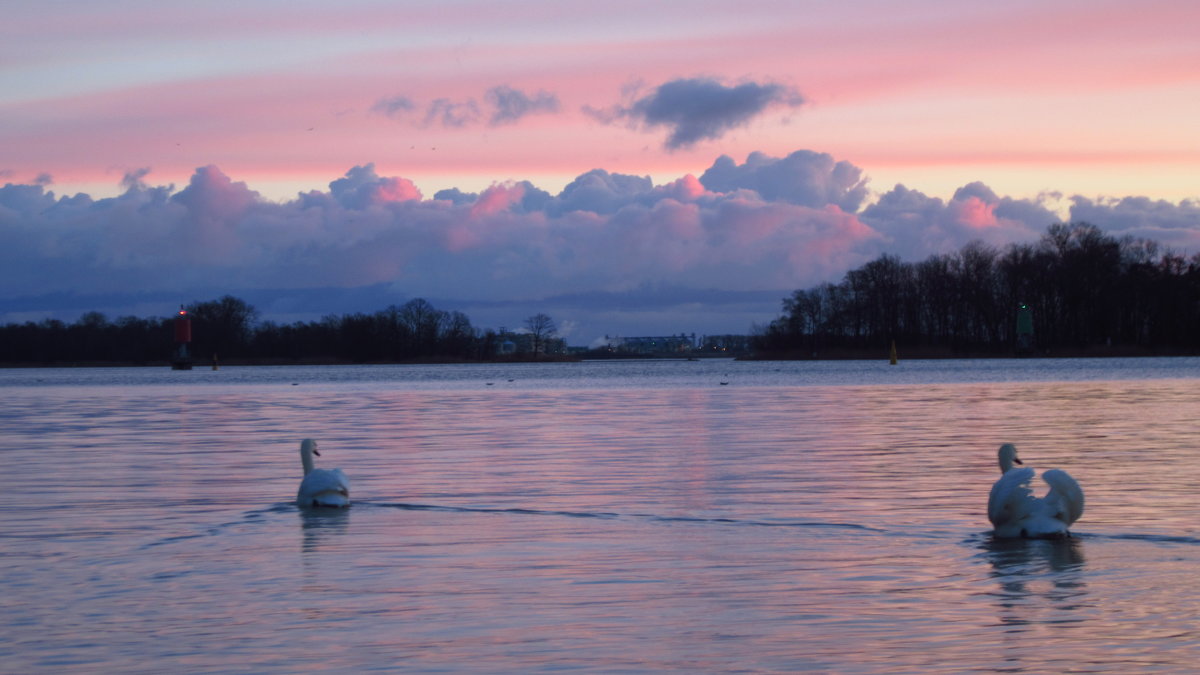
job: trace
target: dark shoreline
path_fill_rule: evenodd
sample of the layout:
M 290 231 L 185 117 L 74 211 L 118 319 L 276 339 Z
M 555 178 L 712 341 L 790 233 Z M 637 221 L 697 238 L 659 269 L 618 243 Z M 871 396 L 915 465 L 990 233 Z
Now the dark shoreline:
M 815 354 L 795 351 L 746 354 L 733 357 L 726 355 L 688 355 L 666 354 L 644 355 L 627 354 L 602 356 L 588 354 L 555 356 L 536 358 L 511 358 L 478 360 L 450 358 L 427 358 L 403 360 L 384 360 L 363 362 L 333 358 L 270 359 L 260 358 L 231 358 L 217 362 L 217 370 L 222 366 L 369 366 L 376 365 L 531 364 L 578 363 L 583 361 L 656 360 L 700 361 L 727 358 L 745 361 L 888 361 L 888 350 L 839 348 L 820 351 Z M 1197 351 L 1177 350 L 1159 350 L 1143 348 L 1114 346 L 1047 350 L 1030 354 L 974 352 L 927 348 L 898 349 L 898 361 L 970 359 L 993 360 L 1059 358 L 1143 358 L 1200 356 Z M 164 359 L 149 362 L 78 361 L 22 363 L 14 362 L 0 362 L 0 369 L 31 368 L 109 368 L 126 367 L 171 368 L 171 361 Z M 193 370 L 212 370 L 212 361 L 196 361 L 192 365 Z
M 580 357 L 546 357 L 535 359 L 521 359 L 517 358 L 480 360 L 449 358 L 427 358 L 403 360 L 356 361 L 332 358 L 306 358 L 296 359 L 274 358 L 232 358 L 218 360 L 217 368 L 228 366 L 244 367 L 249 366 L 327 366 L 414 365 L 491 364 L 524 363 L 561 363 L 580 362 Z M 96 361 L 46 362 L 28 363 L 0 362 L 0 369 L 9 368 L 87 368 L 128 367 L 171 368 L 171 361 L 165 359 L 156 361 L 133 362 Z M 190 370 L 210 370 L 214 367 L 212 361 L 194 361 Z
M 907 348 L 897 346 L 897 360 L 997 359 L 1084 358 L 1140 358 L 1200 356 L 1197 350 L 1171 349 L 1156 349 L 1131 346 L 1095 346 L 1069 349 L 1065 348 L 1047 349 L 1028 353 L 976 351 L 918 347 Z M 760 353 L 739 357 L 739 360 L 776 361 L 812 360 L 817 361 L 846 360 L 889 360 L 888 348 L 855 349 L 851 348 L 836 348 L 806 353 L 798 350 Z

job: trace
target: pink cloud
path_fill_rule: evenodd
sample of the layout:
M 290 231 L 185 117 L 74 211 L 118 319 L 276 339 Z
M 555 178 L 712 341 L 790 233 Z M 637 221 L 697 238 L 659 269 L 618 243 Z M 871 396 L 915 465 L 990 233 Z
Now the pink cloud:
M 950 204 L 950 215 L 958 223 L 971 228 L 980 229 L 997 226 L 997 221 L 994 211 L 995 205 L 985 203 L 977 197 L 972 196 L 962 200 L 953 200 Z
M 490 215 L 507 210 L 522 200 L 525 195 L 525 186 L 518 184 L 497 184 L 485 190 L 471 207 L 470 214 L 473 218 Z
M 357 166 L 348 171 L 345 176 L 330 183 L 330 194 L 344 206 L 352 208 L 362 208 L 392 203 L 421 200 L 422 194 L 410 180 L 398 177 L 381 177 L 376 174 L 374 164 L 370 163 L 362 166 Z
M 660 188 L 666 194 L 679 201 L 684 202 L 694 201 L 708 194 L 707 190 L 700 181 L 693 174 L 687 174 L 681 178 Z
M 375 187 L 372 193 L 372 199 L 373 203 L 399 202 L 417 200 L 421 200 L 422 194 L 410 180 L 399 178 L 382 179 L 380 184 Z

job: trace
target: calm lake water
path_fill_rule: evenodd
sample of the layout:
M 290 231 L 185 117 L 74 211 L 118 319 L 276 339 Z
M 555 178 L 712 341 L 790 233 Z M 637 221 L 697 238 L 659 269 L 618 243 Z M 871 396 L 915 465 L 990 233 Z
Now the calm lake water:
M 0 670 L 11 672 L 197 672 L 694 673 L 765 672 L 909 673 L 1188 672 L 1200 661 L 1200 359 L 1184 359 L 769 363 L 663 361 L 533 365 L 231 368 L 174 372 L 164 369 L 0 370 L 0 442 L 8 491 L 0 504 Z M 984 509 L 1001 442 L 1013 442 L 1035 468 L 1065 468 L 1084 486 L 1088 505 L 1069 542 L 994 542 Z M 318 466 L 343 468 L 351 480 L 354 506 L 345 512 L 303 513 L 292 505 L 301 474 L 298 445 L 305 436 L 320 440 Z

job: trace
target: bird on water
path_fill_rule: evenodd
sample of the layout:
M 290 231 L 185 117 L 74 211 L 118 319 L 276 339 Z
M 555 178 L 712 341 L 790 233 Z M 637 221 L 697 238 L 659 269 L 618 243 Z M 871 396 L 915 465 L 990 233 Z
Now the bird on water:
M 337 508 L 348 507 L 350 503 L 348 479 L 340 469 L 322 469 L 314 468 L 313 456 L 320 456 L 314 439 L 303 439 L 300 450 L 304 475 L 298 490 L 296 504 L 302 508 L 328 507 Z
M 1037 472 L 1033 468 L 1024 466 L 1014 445 L 1006 443 L 998 451 L 999 466 L 1002 474 L 990 491 L 987 516 L 995 528 L 994 535 L 999 538 L 1061 538 L 1070 536 L 1068 528 L 1082 516 L 1084 505 L 1084 494 L 1077 481 L 1064 470 L 1053 469 L 1042 472 L 1042 478 L 1051 488 L 1044 497 L 1034 497 L 1031 483 Z

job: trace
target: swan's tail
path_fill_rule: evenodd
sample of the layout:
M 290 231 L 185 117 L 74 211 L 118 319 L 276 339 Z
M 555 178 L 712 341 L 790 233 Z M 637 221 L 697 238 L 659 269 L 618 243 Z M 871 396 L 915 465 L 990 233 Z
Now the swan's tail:
M 311 503 L 305 505 L 315 507 L 327 507 L 340 508 L 349 506 L 350 502 L 348 494 L 344 491 L 330 490 L 326 490 L 310 496 Z

